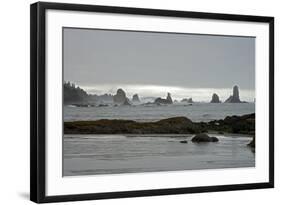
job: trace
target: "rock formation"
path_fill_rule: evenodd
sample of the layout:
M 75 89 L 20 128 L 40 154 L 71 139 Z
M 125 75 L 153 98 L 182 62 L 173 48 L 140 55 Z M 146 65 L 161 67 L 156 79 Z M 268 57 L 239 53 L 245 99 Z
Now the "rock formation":
M 193 122 L 189 119 L 185 117 L 175 117 L 164 119 L 154 122 L 138 122 L 130 120 L 103 119 L 99 120 L 91 121 L 78 121 L 64 122 L 64 133 L 67 134 L 123 134 L 168 134 L 192 134 L 201 133 L 196 135 L 192 138 L 192 142 L 214 142 L 218 140 L 213 137 L 203 134 L 207 132 L 207 131 L 228 133 L 245 134 L 255 136 L 255 113 L 246 115 L 238 116 L 229 116 L 222 120 L 215 120 L 208 122 Z M 254 147 L 254 142 L 248 145 Z M 182 138 L 179 140 L 188 140 Z
M 196 143 L 205 142 L 217 142 L 219 141 L 218 138 L 214 137 L 210 137 L 206 134 L 204 133 L 199 134 L 195 135 L 192 139 L 192 142 Z
M 181 100 L 181 102 L 194 103 L 194 102 L 192 98 L 187 98 L 189 99 L 185 98 Z
M 130 105 L 129 99 L 126 97 L 126 94 L 122 89 L 118 89 L 116 95 L 113 96 L 113 100 L 115 104 L 122 105 Z
M 140 102 L 140 100 L 138 94 L 134 94 L 132 98 L 132 101 L 135 102 Z
M 122 105 L 131 105 L 131 104 L 128 98 L 126 98 Z
M 167 95 L 166 99 L 160 98 L 160 97 L 155 99 L 154 103 L 157 104 L 173 104 L 173 101 L 170 93 L 167 93 Z
M 238 86 L 235 85 L 233 88 L 233 94 L 224 102 L 227 103 L 241 103 L 239 95 L 239 90 Z
M 173 104 L 173 101 L 170 93 L 167 93 L 167 95 L 166 99 L 168 104 Z
M 160 98 L 161 97 L 157 98 L 156 98 L 154 102 L 154 104 L 168 104 L 166 99 Z
M 209 103 L 220 103 L 221 101 L 220 102 L 219 97 L 215 92 L 212 96 L 211 102 Z

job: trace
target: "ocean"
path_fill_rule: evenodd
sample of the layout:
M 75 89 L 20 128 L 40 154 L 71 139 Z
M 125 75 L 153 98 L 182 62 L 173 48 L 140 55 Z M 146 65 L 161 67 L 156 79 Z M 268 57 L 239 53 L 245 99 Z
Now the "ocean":
M 222 119 L 227 116 L 236 115 L 242 115 L 246 114 L 255 113 L 255 103 L 221 103 L 217 104 L 213 103 L 193 103 L 192 105 L 188 104 L 179 104 L 156 106 L 158 105 L 150 105 L 146 106 L 142 105 L 130 106 L 122 106 L 116 107 L 112 106 L 104 107 L 84 107 L 64 106 L 64 121 L 68 121 L 109 119 L 122 119 L 140 121 L 155 121 L 166 118 L 173 117 L 184 116 L 195 122 L 203 121 L 206 122 L 217 119 Z
M 190 142 L 193 136 L 189 134 L 181 135 L 171 134 L 157 135 L 153 134 L 147 135 L 98 135 L 94 134 L 88 135 L 71 134 L 64 135 L 63 152 L 63 176 L 110 174 L 134 173 L 147 172 L 170 171 L 188 170 L 211 169 L 253 167 L 255 166 L 255 153 L 246 145 L 251 141 L 252 137 L 247 135 L 223 134 L 209 134 L 208 135 L 217 137 L 220 142 L 212 143 L 202 143 L 198 144 Z M 104 107 L 78 107 L 64 106 L 64 121 L 110 119 L 126 119 L 138 121 L 155 121 L 166 118 L 180 116 L 184 116 L 196 122 L 203 121 L 205 122 L 216 119 L 221 119 L 231 115 L 241 115 L 255 112 L 255 103 L 227 104 L 196 103 L 192 105 L 187 104 L 160 106 L 126 106 L 116 107 L 112 106 Z M 188 143 L 180 143 L 181 140 L 186 140 Z

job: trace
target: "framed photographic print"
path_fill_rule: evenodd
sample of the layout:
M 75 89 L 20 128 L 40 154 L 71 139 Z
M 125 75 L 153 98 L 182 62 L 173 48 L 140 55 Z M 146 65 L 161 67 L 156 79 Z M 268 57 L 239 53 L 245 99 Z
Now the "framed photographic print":
M 165 10 L 40 2 L 31 5 L 31 166 L 30 199 L 37 203 L 176 194 L 266 188 L 272 188 L 274 184 L 274 17 L 221 14 Z

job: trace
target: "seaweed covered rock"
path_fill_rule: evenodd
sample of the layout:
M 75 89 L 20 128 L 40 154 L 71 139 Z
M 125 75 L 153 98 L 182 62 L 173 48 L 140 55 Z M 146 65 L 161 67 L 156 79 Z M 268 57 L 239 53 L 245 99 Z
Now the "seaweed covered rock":
M 192 138 L 192 142 L 196 143 L 205 142 L 217 142 L 219 141 L 218 138 L 214 137 L 211 137 L 204 133 L 201 133 L 196 135 Z
M 170 117 L 172 118 L 162 119 L 164 120 L 159 120 L 158 123 L 165 124 L 169 124 L 175 126 L 173 125 L 180 124 L 192 124 L 192 121 L 189 119 L 185 117 Z
M 165 134 L 169 133 L 178 134 L 190 134 L 202 132 L 201 128 L 199 125 L 192 123 L 192 121 L 185 117 L 175 117 L 173 118 L 164 119 L 156 122 L 138 122 L 130 120 L 106 120 L 86 121 L 64 122 L 64 130 L 65 134 L 123 134 L 127 133 L 134 134 Z
M 85 121 L 64 122 L 64 128 L 65 134 L 123 134 L 127 133 L 138 134 L 188 134 L 205 133 L 209 131 L 215 131 L 220 134 L 225 133 L 234 133 L 255 135 L 255 113 L 241 116 L 229 116 L 222 120 L 215 120 L 208 122 L 193 122 L 186 117 L 174 117 L 161 120 L 154 122 L 138 122 L 131 120 L 107 120 Z M 205 140 L 214 142 L 218 139 L 214 137 L 204 136 L 207 134 L 200 134 L 194 137 L 194 141 L 203 141 Z
M 207 130 L 212 130 L 220 132 L 236 133 L 243 134 L 247 134 L 254 135 L 255 133 L 255 113 L 251 113 L 253 114 L 248 114 L 240 116 L 232 115 L 234 116 L 227 116 L 225 119 L 221 120 L 215 120 L 208 122 L 207 126 Z

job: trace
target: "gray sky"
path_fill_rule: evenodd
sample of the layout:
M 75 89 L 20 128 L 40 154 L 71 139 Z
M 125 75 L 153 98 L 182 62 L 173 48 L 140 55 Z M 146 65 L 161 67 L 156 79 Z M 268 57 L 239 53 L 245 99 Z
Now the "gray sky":
M 239 85 L 241 96 L 246 100 L 252 100 L 254 97 L 255 81 L 255 39 L 247 37 L 233 37 L 202 35 L 157 33 L 82 29 L 76 29 L 64 28 L 64 80 L 73 82 L 85 89 L 86 91 L 99 94 L 108 92 L 115 93 L 117 88 L 122 87 L 130 95 L 138 93 L 144 96 L 163 95 L 167 92 L 171 92 L 173 96 L 177 98 L 185 97 L 192 97 L 201 100 L 209 99 L 212 93 L 216 92 L 223 98 L 228 97 L 231 93 L 233 85 Z

